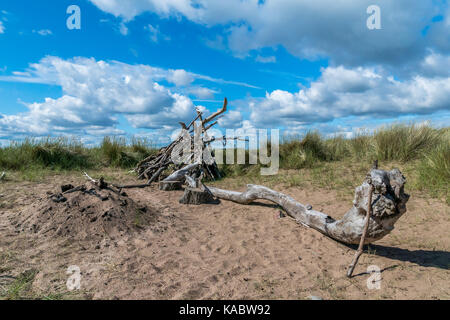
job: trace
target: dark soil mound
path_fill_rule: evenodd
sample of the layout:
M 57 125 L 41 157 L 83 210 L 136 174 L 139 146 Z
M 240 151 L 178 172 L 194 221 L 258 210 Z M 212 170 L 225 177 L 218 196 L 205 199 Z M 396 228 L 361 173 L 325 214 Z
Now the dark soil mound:
M 35 205 L 22 210 L 21 219 L 16 225 L 17 232 L 32 232 L 37 234 L 70 237 L 78 239 L 84 239 L 122 236 L 141 229 L 149 227 L 156 231 L 165 228 L 165 224 L 161 221 L 161 217 L 156 209 L 140 206 L 125 193 L 120 193 L 111 189 L 101 189 L 90 182 L 83 186 L 77 187 L 75 192 L 51 194 L 45 199 L 41 199 Z M 71 186 L 62 186 L 62 190 L 71 190 Z

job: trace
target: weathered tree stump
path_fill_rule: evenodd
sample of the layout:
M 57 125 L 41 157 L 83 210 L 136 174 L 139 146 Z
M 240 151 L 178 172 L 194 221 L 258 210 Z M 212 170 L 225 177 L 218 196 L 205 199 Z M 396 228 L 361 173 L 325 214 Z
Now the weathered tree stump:
M 211 203 L 218 203 L 218 202 L 213 196 L 210 192 L 201 188 L 193 188 L 187 187 L 185 190 L 184 195 L 180 198 L 179 202 L 182 204 L 193 204 L 197 205 Z
M 159 184 L 159 190 L 168 191 L 182 190 L 183 189 L 181 181 L 160 181 Z

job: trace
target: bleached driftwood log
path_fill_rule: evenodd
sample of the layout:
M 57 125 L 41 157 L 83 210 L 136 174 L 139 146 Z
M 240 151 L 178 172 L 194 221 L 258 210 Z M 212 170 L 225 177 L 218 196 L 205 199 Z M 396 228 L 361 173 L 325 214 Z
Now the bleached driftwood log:
M 162 181 L 170 182 L 168 181 L 177 181 L 184 182 L 185 178 L 185 176 L 189 174 L 190 171 L 194 170 L 200 166 L 200 164 L 196 163 L 192 164 L 187 165 L 181 169 L 176 171 Z
M 296 201 L 289 196 L 275 191 L 263 186 L 253 185 L 247 185 L 248 189 L 243 193 L 208 187 L 211 193 L 219 199 L 230 200 L 242 204 L 247 204 L 259 199 L 269 200 L 281 206 L 288 214 L 299 222 L 312 228 L 338 241 L 349 244 L 358 244 L 363 233 L 370 189 L 370 185 L 366 181 L 356 189 L 352 208 L 347 212 L 341 220 L 336 220 L 324 213 L 315 210 Z M 370 171 L 370 177 L 373 187 L 372 214 L 370 218 L 367 234 L 364 243 L 367 244 L 379 240 L 392 231 L 396 222 L 406 211 L 406 203 L 410 196 L 404 193 L 404 186 L 406 179 L 398 169 L 387 171 L 375 169 Z

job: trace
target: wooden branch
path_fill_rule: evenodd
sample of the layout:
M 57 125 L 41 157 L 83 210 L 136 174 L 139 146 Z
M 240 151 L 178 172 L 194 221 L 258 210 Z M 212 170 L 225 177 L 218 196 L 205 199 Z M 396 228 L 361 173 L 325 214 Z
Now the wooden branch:
M 184 181 L 186 175 L 192 170 L 198 167 L 201 164 L 195 163 L 194 164 L 190 164 L 177 171 L 176 171 L 162 181 Z
M 223 108 L 219 110 L 213 114 L 202 121 L 203 125 L 204 125 L 210 122 L 220 115 L 226 112 L 227 111 L 227 107 L 228 103 L 227 98 L 225 98 Z
M 196 118 L 193 120 L 191 122 L 187 128 L 187 130 L 189 130 L 195 122 L 196 121 L 201 117 L 201 112 L 200 114 L 198 113 Z
M 105 182 L 103 177 L 102 177 L 98 180 L 96 180 L 92 178 L 85 172 L 84 171 L 84 176 L 94 184 L 100 188 L 100 189 L 104 189 L 108 187 L 108 184 Z
M 179 122 L 180 126 L 181 124 L 182 129 L 187 130 L 188 130 L 188 129 L 185 123 L 183 122 Z
M 76 192 L 85 191 L 86 189 L 86 187 L 84 186 L 80 186 L 73 188 L 62 193 L 63 195 L 72 193 Z
M 208 131 L 211 127 L 215 126 L 218 122 L 219 121 L 216 121 L 206 127 L 205 130 L 206 131 Z
M 364 231 L 367 208 L 367 203 L 371 187 L 366 180 L 362 185 L 356 188 L 353 206 L 344 216 L 341 220 L 335 220 L 326 214 L 321 212 L 312 210 L 311 206 L 306 206 L 296 201 L 289 196 L 275 191 L 263 186 L 249 185 L 244 193 L 208 187 L 211 193 L 219 199 L 230 200 L 242 204 L 248 204 L 258 199 L 268 200 L 279 205 L 292 217 L 298 222 L 306 225 L 338 241 L 349 244 L 358 244 Z M 406 203 L 410 197 L 402 191 L 406 180 L 398 169 L 387 172 L 382 170 L 371 170 L 370 175 L 374 188 L 375 200 L 372 205 L 373 214 L 370 218 L 364 244 L 371 243 L 382 238 L 393 230 L 395 222 L 406 212 Z
M 351 264 L 349 266 L 347 272 L 347 277 L 351 277 L 358 261 L 363 252 L 363 248 L 368 229 L 370 218 L 372 214 L 372 199 L 374 188 L 370 177 L 369 176 L 367 180 L 370 185 L 369 197 L 368 198 L 367 211 L 363 233 L 361 237 L 360 243 L 358 249 L 355 253 L 354 257 Z M 378 168 L 378 160 L 375 160 L 373 164 L 372 169 L 377 170 Z
M 5 178 L 6 174 L 7 173 L 3 172 L 0 174 L 0 181 L 1 181 Z
M 97 181 L 89 176 L 86 172 L 83 172 L 85 177 L 89 180 L 95 184 L 96 182 L 97 184 Z
M 369 177 L 368 182 L 370 184 L 370 188 L 367 207 L 367 212 L 365 220 L 364 228 L 359 245 L 357 252 L 356 252 L 352 262 L 348 268 L 347 275 L 347 277 L 351 277 L 355 267 L 360 257 L 363 252 L 363 248 L 368 229 L 370 218 L 372 214 L 372 197 L 374 189 L 370 178 Z M 374 167 L 378 167 L 378 165 L 374 165 Z
M 137 184 L 135 185 L 115 185 L 113 186 L 119 189 L 119 190 L 122 189 L 140 188 L 150 187 L 149 186 L 151 185 L 149 184 Z
M 154 175 L 148 180 L 147 184 L 149 185 L 153 182 L 156 181 L 161 174 L 166 168 L 166 166 L 161 166 L 163 167 L 160 167 Z
M 246 138 L 236 137 L 227 137 L 223 136 L 224 137 L 213 137 L 209 140 L 203 142 L 206 144 L 208 144 L 216 141 L 220 141 L 237 140 L 247 142 L 250 140 Z

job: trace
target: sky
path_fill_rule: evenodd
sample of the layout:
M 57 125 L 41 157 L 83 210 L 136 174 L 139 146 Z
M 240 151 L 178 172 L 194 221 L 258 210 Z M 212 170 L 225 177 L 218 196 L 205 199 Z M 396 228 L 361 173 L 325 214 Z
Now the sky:
M 0 146 L 27 137 L 70 136 L 94 144 L 107 135 L 133 136 L 147 138 L 158 144 L 167 143 L 179 126 L 178 121 L 190 122 L 199 108 L 207 114 L 221 108 L 225 96 L 229 101 L 229 110 L 219 121 L 219 129 L 281 129 L 284 135 L 305 133 L 310 130 L 318 130 L 325 135 L 341 134 L 347 137 L 391 123 L 429 122 L 436 127 L 448 126 L 450 118 L 450 8 L 447 0 L 317 0 L 313 1 L 301 0 L 64 0 L 14 1 L 0 0 Z M 80 8 L 80 29 L 68 29 L 67 20 L 71 21 L 73 11 L 66 12 L 71 4 Z M 368 28 L 367 20 L 372 21 L 374 12 L 366 10 L 372 5 L 379 7 L 380 28 Z

